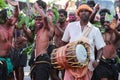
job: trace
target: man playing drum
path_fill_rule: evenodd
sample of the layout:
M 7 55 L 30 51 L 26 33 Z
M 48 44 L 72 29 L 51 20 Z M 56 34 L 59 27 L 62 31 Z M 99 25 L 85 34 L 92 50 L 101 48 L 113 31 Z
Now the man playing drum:
M 112 22 L 109 21 L 111 20 L 104 20 L 106 19 L 105 17 L 106 13 L 105 15 L 101 17 L 104 18 L 100 20 L 103 22 L 103 25 L 102 25 L 105 30 L 105 32 L 103 34 L 103 38 L 106 44 L 106 45 L 103 49 L 103 54 L 100 60 L 99 64 L 95 69 L 93 73 L 93 75 L 92 80 L 118 80 L 118 71 L 116 66 L 117 62 L 117 57 L 116 57 L 118 49 L 119 49 L 118 47 L 120 38 L 120 34 L 117 30 L 116 28 L 118 27 L 115 27 L 120 25 L 118 24 L 117 26 L 117 22 L 116 18 L 113 18 Z M 102 12 L 108 10 L 106 9 L 102 10 L 99 12 L 103 13 L 105 12 Z M 117 51 L 115 49 L 116 47 Z
M 92 72 L 97 65 L 98 65 L 100 57 L 101 57 L 102 52 L 103 48 L 105 45 L 105 43 L 102 37 L 102 35 L 99 29 L 94 26 L 89 22 L 89 18 L 91 14 L 93 11 L 88 5 L 84 4 L 83 4 L 79 6 L 77 14 L 80 18 L 80 21 L 72 22 L 74 23 L 69 23 L 65 30 L 62 40 L 66 43 L 71 42 L 77 41 L 77 40 L 81 39 L 82 35 L 84 38 L 83 33 L 86 32 L 87 27 L 88 28 L 92 29 L 89 32 L 88 36 L 87 37 L 89 41 L 90 47 L 90 60 L 89 65 L 87 71 L 85 75 L 79 78 L 75 78 L 75 76 L 74 76 L 70 73 L 68 69 L 66 69 L 65 74 L 64 80 L 76 80 L 74 79 L 79 80 L 91 80 L 92 74 Z M 94 51 L 94 47 L 95 45 L 98 51 L 98 55 L 96 61 L 95 58 Z M 78 74 L 81 75 L 81 73 Z

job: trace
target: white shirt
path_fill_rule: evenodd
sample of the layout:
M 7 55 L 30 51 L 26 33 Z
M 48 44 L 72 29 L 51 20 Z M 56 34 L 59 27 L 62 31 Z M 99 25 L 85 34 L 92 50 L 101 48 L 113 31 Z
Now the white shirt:
M 93 61 L 95 60 L 94 49 L 95 45 L 97 49 L 98 50 L 105 46 L 105 42 L 104 41 L 101 33 L 99 29 L 100 28 L 98 28 L 94 26 L 89 22 L 88 22 L 87 26 L 92 28 L 92 29 L 88 35 L 88 38 L 90 43 L 91 49 L 90 60 Z M 65 30 L 64 34 L 62 38 L 63 41 L 66 42 L 71 42 L 79 40 L 82 36 L 85 31 L 86 28 L 86 26 L 82 32 L 81 28 L 80 21 L 76 21 L 76 22 L 69 23 Z

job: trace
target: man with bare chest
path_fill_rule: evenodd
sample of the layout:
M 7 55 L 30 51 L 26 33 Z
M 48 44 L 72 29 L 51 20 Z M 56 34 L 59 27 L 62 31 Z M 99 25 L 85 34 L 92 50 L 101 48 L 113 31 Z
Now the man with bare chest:
M 62 37 L 65 29 L 68 23 L 66 22 L 67 14 L 67 13 L 64 9 L 60 9 L 59 12 L 60 17 L 58 22 L 55 28 L 55 44 L 57 48 L 63 46 L 63 44 Z
M 65 10 L 66 9 L 61 9 L 57 12 L 59 12 L 59 17 L 60 15 L 58 22 L 55 27 L 55 31 L 54 40 L 56 48 L 58 48 L 64 45 L 63 40 L 62 42 L 62 37 L 64 33 L 64 31 L 68 23 L 67 21 L 66 23 L 67 13 Z M 59 75 L 58 77 L 59 73 L 59 70 L 53 68 L 52 71 L 53 76 L 52 74 L 53 78 L 53 80 L 60 80 Z M 64 71 L 62 71 L 62 79 L 64 75 Z
M 4 24 L 5 25 L 0 25 L 0 47 L 1 45 L 0 50 L 0 56 L 3 57 L 9 54 L 8 53 L 8 52 L 10 48 L 12 40 L 12 34 L 13 30 L 12 27 L 7 27 L 9 24 L 8 25 Z
M 101 57 L 99 64 L 96 68 L 94 72 L 94 75 L 93 75 L 95 79 L 91 79 L 94 80 L 118 80 L 118 73 L 116 65 L 117 61 L 116 54 L 117 56 L 115 46 L 117 41 L 119 40 L 120 36 L 119 32 L 115 29 L 111 28 L 110 23 L 109 21 L 105 21 L 104 24 L 105 29 L 105 33 L 103 34 L 103 38 L 106 43 L 106 45 L 103 49 L 102 59 Z M 102 72 L 101 70 L 102 68 Z
M 32 80 L 47 80 L 49 79 L 50 71 L 51 64 L 50 63 L 50 58 L 48 54 L 47 53 L 47 49 L 49 45 L 49 42 L 53 36 L 54 30 L 53 25 L 51 19 L 48 23 L 47 20 L 48 18 L 43 10 L 44 9 L 45 11 L 46 7 L 47 6 L 42 7 L 44 6 L 40 5 L 41 3 L 46 5 L 46 3 L 42 1 L 42 2 L 37 1 L 37 2 L 34 3 L 34 8 L 38 11 L 39 15 L 37 16 L 35 16 L 35 38 L 36 36 L 35 41 L 35 52 L 34 54 L 35 56 L 33 65 L 31 67 L 31 76 Z
M 13 70 L 13 66 L 9 57 L 8 58 L 8 53 L 10 49 L 12 42 L 13 31 L 15 22 L 17 21 L 17 18 L 19 13 L 19 9 L 18 4 L 19 3 L 15 2 L 14 3 L 8 0 L 7 1 L 8 3 L 15 7 L 15 10 L 14 15 L 9 18 L 8 17 L 7 13 L 8 9 L 4 9 L 0 11 L 0 16 L 3 20 L 4 21 L 0 22 L 0 73 L 1 71 L 0 75 L 0 79 L 3 80 L 14 80 Z

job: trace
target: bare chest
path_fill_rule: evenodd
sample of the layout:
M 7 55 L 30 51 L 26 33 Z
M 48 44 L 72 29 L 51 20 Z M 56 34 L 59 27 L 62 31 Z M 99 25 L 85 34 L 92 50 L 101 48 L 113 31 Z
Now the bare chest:
M 105 33 L 104 35 L 103 33 L 103 38 L 107 45 L 108 44 L 113 44 L 114 40 L 115 42 L 116 37 L 114 33 Z
M 13 30 L 11 29 L 5 30 L 7 29 L 0 29 L 0 34 L 2 42 L 3 41 L 11 41 L 12 39 L 13 34 Z
M 65 25 L 64 27 L 56 26 L 55 31 L 55 35 L 58 37 L 62 37 L 65 30 Z
M 49 32 L 47 31 L 41 31 L 37 33 L 36 37 L 36 41 L 39 42 L 44 42 L 49 41 Z

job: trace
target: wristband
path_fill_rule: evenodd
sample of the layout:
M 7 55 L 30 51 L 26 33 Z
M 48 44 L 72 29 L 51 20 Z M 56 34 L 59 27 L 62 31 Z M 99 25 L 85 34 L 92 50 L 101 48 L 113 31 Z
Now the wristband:
M 98 59 L 95 61 L 99 63 L 101 61 Z

